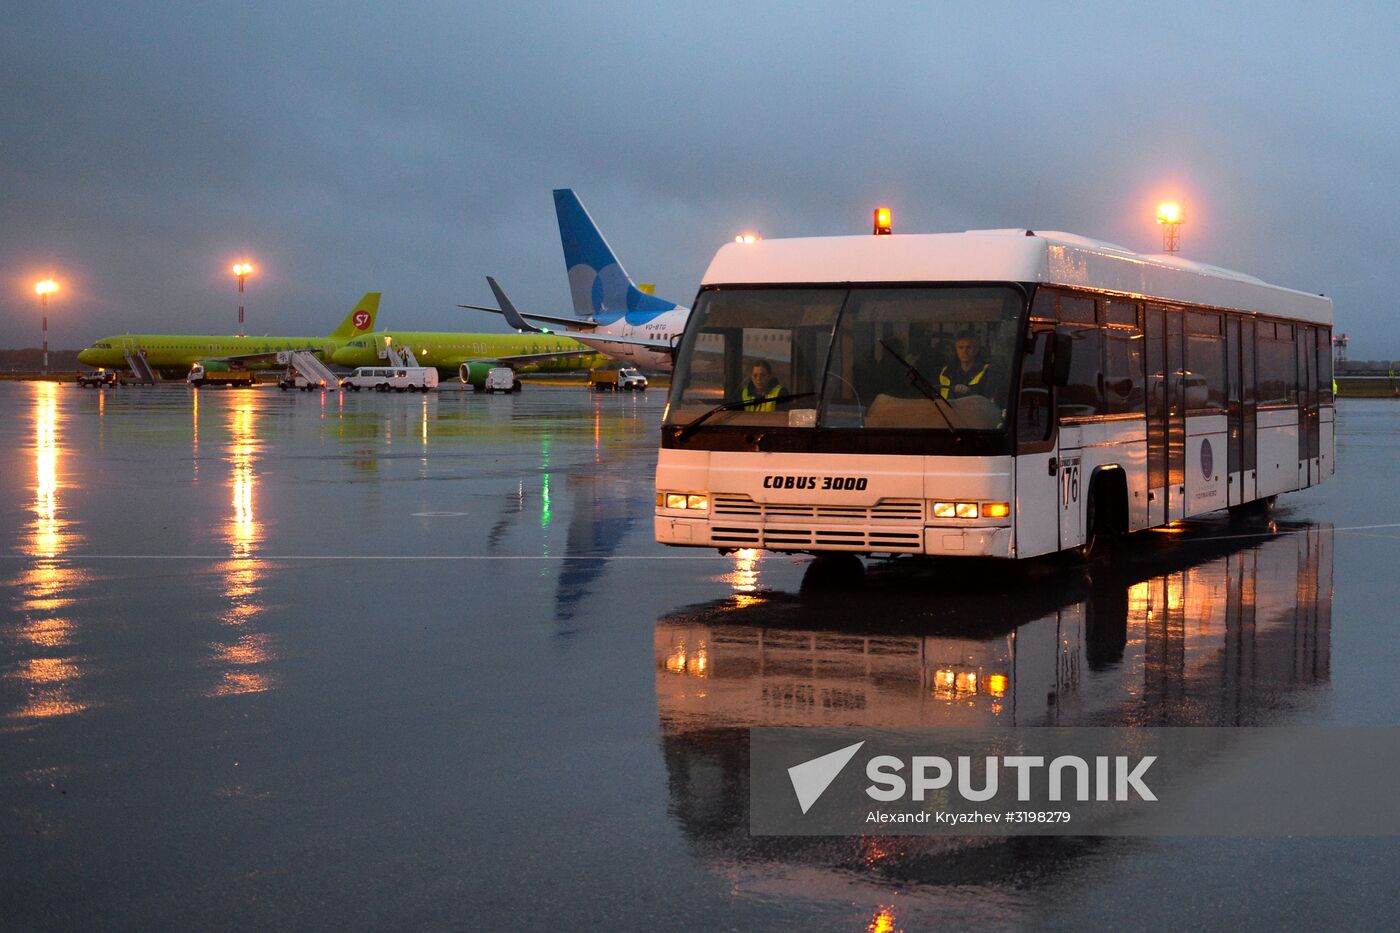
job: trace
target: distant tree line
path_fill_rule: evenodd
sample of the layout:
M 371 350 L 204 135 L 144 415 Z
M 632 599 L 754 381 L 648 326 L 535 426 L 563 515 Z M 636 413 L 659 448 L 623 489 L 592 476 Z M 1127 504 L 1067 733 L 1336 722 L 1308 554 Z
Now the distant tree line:
M 42 348 L 24 348 L 22 349 L 0 349 L 0 372 L 39 372 L 42 368 Z M 49 370 L 54 371 L 75 371 L 84 367 L 78 362 L 78 350 L 51 350 L 49 352 Z

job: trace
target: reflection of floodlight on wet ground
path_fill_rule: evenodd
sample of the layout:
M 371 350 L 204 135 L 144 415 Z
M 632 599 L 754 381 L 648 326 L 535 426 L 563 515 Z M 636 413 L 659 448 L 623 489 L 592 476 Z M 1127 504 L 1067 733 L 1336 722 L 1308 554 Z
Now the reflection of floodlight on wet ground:
M 243 298 L 245 278 L 254 271 L 250 263 L 243 262 L 233 264 L 232 271 L 237 278 L 239 298 L 238 319 L 238 336 L 244 336 L 244 302 Z
M 35 292 L 40 296 L 42 313 L 42 372 L 47 375 L 49 365 L 47 332 L 48 328 L 47 311 L 48 295 L 59 290 L 56 282 L 50 278 L 36 283 Z
M 1176 253 L 1179 249 L 1179 227 L 1184 221 L 1183 211 L 1180 204 L 1173 202 L 1163 202 L 1159 206 L 1156 220 L 1158 224 L 1163 226 L 1163 251 L 1167 253 Z

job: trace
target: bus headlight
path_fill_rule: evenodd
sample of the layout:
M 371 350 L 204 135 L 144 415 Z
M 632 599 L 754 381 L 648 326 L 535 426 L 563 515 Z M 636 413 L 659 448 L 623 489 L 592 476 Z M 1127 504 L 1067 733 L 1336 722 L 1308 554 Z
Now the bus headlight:
M 963 519 L 974 519 L 978 517 L 978 507 L 977 503 L 971 502 L 958 502 L 956 505 L 956 517 Z
M 657 506 L 677 510 L 708 510 L 708 494 L 657 492 Z
M 933 514 L 935 518 L 955 518 L 955 507 L 953 503 L 949 502 L 935 502 L 933 506 Z

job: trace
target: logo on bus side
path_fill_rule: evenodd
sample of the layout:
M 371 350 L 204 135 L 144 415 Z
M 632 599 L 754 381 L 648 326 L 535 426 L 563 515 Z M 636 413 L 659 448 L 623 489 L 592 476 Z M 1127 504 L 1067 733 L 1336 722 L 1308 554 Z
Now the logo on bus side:
M 763 481 L 763 489 L 806 489 L 863 491 L 868 487 L 867 477 L 846 476 L 827 476 L 823 477 L 786 475 L 766 475 Z
M 1200 456 L 1200 464 L 1203 476 L 1207 480 L 1211 479 L 1213 475 L 1213 450 L 1210 442 L 1207 438 L 1202 440 Z

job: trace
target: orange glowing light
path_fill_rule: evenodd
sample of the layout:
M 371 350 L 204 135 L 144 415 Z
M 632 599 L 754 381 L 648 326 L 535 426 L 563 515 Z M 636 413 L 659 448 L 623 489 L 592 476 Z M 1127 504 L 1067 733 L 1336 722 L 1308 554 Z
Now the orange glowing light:
M 888 235 L 892 233 L 892 211 L 887 207 L 877 207 L 874 211 L 874 235 Z
M 254 271 L 254 267 L 248 263 L 245 262 L 241 263 L 237 263 L 232 266 L 232 271 L 234 275 L 242 278 L 250 274 Z
M 993 674 L 988 677 L 987 684 L 988 691 L 992 696 L 1001 697 L 1005 695 L 1008 684 L 1008 679 L 1006 675 L 998 674 Z
M 1175 202 L 1163 202 L 1158 206 L 1157 223 L 1162 224 L 1178 224 L 1183 222 L 1183 212 L 1181 206 Z
M 873 917 L 867 927 L 868 933 L 896 933 L 895 922 L 895 917 L 892 907 L 882 906 Z
M 36 283 L 35 288 L 36 293 L 42 296 L 46 296 L 57 291 L 59 286 L 53 279 L 46 279 Z
M 735 242 L 743 244 L 752 244 L 761 240 L 762 238 L 758 233 L 746 231 L 735 236 Z

